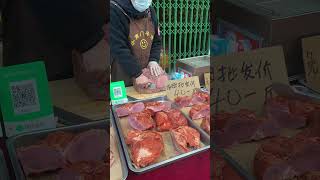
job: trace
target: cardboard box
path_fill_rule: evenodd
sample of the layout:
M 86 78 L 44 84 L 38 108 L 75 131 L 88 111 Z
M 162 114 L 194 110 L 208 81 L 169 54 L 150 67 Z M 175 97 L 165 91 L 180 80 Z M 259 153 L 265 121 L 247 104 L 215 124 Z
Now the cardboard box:
M 233 24 L 239 27 L 247 30 L 264 38 L 264 46 L 283 45 L 289 77 L 290 76 L 304 73 L 302 57 L 301 38 L 318 34 L 320 33 L 320 24 L 318 22 L 320 18 L 320 1 L 314 0 L 280 0 L 276 1 L 264 0 L 223 0 L 215 2 L 216 17 Z
M 200 85 L 204 85 L 205 81 L 204 80 L 204 73 L 210 72 L 210 56 L 200 56 L 196 57 L 188 58 L 177 60 L 176 65 L 177 72 L 183 72 L 189 76 L 198 76 L 200 81 Z

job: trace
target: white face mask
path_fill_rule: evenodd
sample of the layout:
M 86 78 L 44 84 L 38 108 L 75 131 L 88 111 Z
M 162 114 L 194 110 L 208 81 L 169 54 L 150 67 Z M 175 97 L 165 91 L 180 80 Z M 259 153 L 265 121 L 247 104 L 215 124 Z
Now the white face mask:
M 152 0 L 131 0 L 132 3 L 134 8 L 138 11 L 141 12 L 143 12 L 151 6 L 152 2 Z

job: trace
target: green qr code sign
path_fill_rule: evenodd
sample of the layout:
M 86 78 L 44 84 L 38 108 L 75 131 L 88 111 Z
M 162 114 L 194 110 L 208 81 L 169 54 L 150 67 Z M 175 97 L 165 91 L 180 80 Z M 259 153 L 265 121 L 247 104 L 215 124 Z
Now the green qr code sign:
M 124 81 L 120 81 L 116 82 L 112 82 L 110 85 L 110 90 L 111 100 L 113 105 L 120 104 L 122 104 L 128 102 Z

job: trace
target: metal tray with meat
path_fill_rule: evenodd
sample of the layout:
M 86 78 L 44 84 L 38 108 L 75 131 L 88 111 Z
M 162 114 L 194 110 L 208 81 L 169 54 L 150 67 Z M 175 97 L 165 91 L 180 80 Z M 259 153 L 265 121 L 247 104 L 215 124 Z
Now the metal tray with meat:
M 199 89 L 191 96 L 186 96 L 178 97 L 175 99 L 174 106 L 179 109 L 186 115 L 189 120 L 193 122 L 196 126 L 200 128 L 200 132 L 201 131 L 208 135 L 206 136 L 210 139 L 210 96 L 209 92 L 205 89 Z
M 108 120 L 103 120 L 90 123 L 34 132 L 22 134 L 8 139 L 7 144 L 11 161 L 13 165 L 15 174 L 18 180 L 59 180 L 84 179 L 105 179 L 108 173 L 108 169 L 107 169 L 109 161 L 108 154 L 109 150 L 108 147 L 109 135 L 107 131 L 108 125 Z
M 320 178 L 320 158 L 315 154 L 320 154 L 320 109 L 319 100 L 296 92 L 290 86 L 277 84 L 279 85 L 272 87 L 277 94 L 274 98 L 269 99 L 263 108 L 264 113 L 259 116 L 248 110 L 241 110 L 235 113 L 217 113 L 213 117 L 215 123 L 212 137 L 213 141 L 219 148 L 223 148 L 225 152 L 241 165 L 242 168 L 258 180 L 280 179 L 278 180 L 297 179 Z
M 116 128 L 114 124 L 113 116 L 111 116 L 112 118 L 110 126 L 110 180 L 124 180 L 126 179 L 128 175 L 128 171 L 127 166 L 123 152 L 118 134 Z
M 129 169 L 138 174 L 147 172 L 174 162 L 181 159 L 191 156 L 209 149 L 210 147 L 210 139 L 193 122 L 188 120 L 184 114 L 179 110 L 173 107 L 171 102 L 165 97 L 160 97 L 151 99 L 135 101 L 127 104 L 113 106 L 112 108 L 115 119 L 115 123 L 117 127 L 128 165 Z
M 227 154 L 221 149 L 217 148 L 216 148 L 214 144 L 211 144 L 212 151 L 211 158 L 212 156 L 213 166 L 213 179 L 222 180 L 254 180 L 255 178 L 253 177 L 246 171 L 235 161 Z
M 10 180 L 7 167 L 5 158 L 3 153 L 1 149 L 0 150 L 0 180 Z

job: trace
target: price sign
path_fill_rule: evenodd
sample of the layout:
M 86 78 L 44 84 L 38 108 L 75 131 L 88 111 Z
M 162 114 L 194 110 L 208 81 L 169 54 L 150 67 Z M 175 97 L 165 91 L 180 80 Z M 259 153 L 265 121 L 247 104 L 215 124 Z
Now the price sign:
M 226 111 L 233 112 L 243 108 L 249 109 L 259 113 L 261 110 L 263 105 L 268 97 L 272 96 L 273 92 L 271 86 L 273 82 L 277 82 L 287 84 L 289 84 L 283 51 L 282 47 L 271 47 L 248 52 L 239 53 L 226 56 L 214 57 L 212 58 L 211 62 L 214 86 L 212 92 L 213 100 L 210 104 L 214 107 L 215 111 Z
M 125 85 L 124 81 L 120 81 L 116 82 L 111 82 L 110 87 L 110 92 L 112 104 L 114 105 L 126 103 L 128 102 L 128 98 L 127 97 Z
M 303 56 L 304 65 L 305 71 L 305 75 L 307 83 L 308 86 L 312 89 L 319 92 L 320 90 L 320 36 L 316 36 L 312 37 L 306 38 L 302 40 Z
M 182 80 L 171 80 L 167 82 L 166 91 L 167 96 L 170 100 L 174 100 L 176 97 L 181 96 L 191 96 L 194 92 L 195 90 L 200 88 L 199 76 L 194 76 L 193 77 L 181 79 Z
M 29 63 L 0 68 L 0 102 L 2 115 L 4 123 L 6 136 L 10 137 L 11 136 L 22 133 L 37 130 L 55 128 L 56 126 L 56 121 L 54 118 L 51 97 L 49 93 L 48 82 L 44 63 L 39 61 L 40 62 Z
M 205 85 L 208 91 L 209 90 L 210 92 L 210 73 L 205 73 L 204 76 L 205 81 Z

